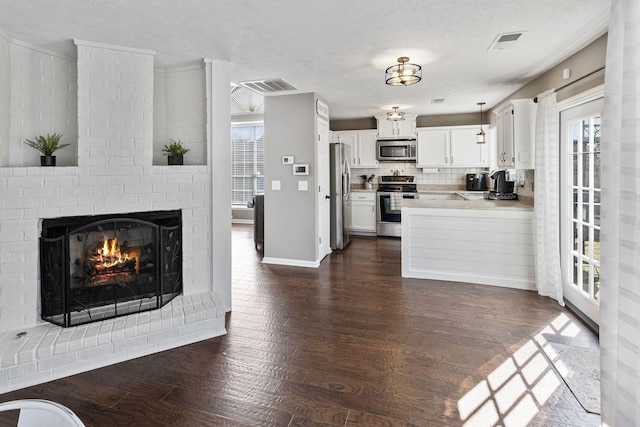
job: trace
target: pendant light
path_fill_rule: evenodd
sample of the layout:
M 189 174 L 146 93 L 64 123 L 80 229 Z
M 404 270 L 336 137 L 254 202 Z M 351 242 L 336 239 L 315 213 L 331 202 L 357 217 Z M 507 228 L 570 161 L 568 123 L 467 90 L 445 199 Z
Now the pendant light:
M 406 113 L 397 111 L 399 107 L 396 106 L 392 107 L 394 111 L 392 112 L 387 112 L 387 120 L 394 121 L 398 121 L 405 120 L 404 115 Z
M 476 104 L 480 106 L 480 132 L 476 134 L 477 138 L 477 141 L 476 139 L 477 144 L 484 144 L 486 143 L 486 139 L 485 137 L 486 135 L 482 128 L 483 117 L 482 112 L 482 106 L 485 105 L 485 102 L 478 102 L 480 103 Z

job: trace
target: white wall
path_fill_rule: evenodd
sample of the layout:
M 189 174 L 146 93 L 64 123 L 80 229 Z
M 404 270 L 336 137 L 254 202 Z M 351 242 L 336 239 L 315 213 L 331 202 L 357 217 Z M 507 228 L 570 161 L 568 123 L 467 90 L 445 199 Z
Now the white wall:
M 154 164 L 165 165 L 167 161 L 161 150 L 164 145 L 169 143 L 169 139 L 180 140 L 186 148 L 190 150 L 184 157 L 184 163 L 190 165 L 202 165 L 207 163 L 206 140 L 206 114 L 205 63 L 197 66 L 185 67 L 170 69 L 157 69 L 155 73 L 154 114 Z
M 282 263 L 311 266 L 318 263 L 318 240 L 316 222 L 317 199 L 315 190 L 317 186 L 316 155 L 316 132 L 315 93 L 266 97 L 264 118 L 265 132 L 265 238 L 264 248 L 265 262 Z M 306 176 L 297 176 L 292 174 L 292 165 L 282 165 L 283 155 L 293 155 L 296 163 L 310 164 L 310 173 Z M 298 191 L 298 181 L 308 181 L 308 191 Z M 272 190 L 272 181 L 280 181 L 282 190 Z
M 63 134 L 61 143 L 68 143 L 72 145 L 55 153 L 58 165 L 63 166 L 76 165 L 77 141 L 77 103 L 76 68 L 75 59 L 44 50 L 14 40 L 10 47 L 10 83 L 11 87 L 10 104 L 10 132 L 9 161 L 3 165 L 16 166 L 39 166 L 41 153 L 23 143 L 25 139 L 33 139 L 37 136 L 55 132 Z

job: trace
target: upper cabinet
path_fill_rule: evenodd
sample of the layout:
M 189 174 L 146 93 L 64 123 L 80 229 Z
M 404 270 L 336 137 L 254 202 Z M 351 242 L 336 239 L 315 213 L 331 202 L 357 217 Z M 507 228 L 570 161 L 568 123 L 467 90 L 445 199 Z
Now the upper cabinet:
M 378 168 L 378 163 L 376 156 L 376 148 L 377 130 L 360 130 L 358 131 L 334 131 L 332 134 L 332 142 L 339 142 L 347 144 L 351 147 L 351 168 Z
M 392 120 L 387 120 L 386 115 L 382 116 L 376 116 L 377 124 L 377 137 L 381 139 L 388 138 L 386 139 L 397 138 L 416 138 L 416 115 L 412 114 L 404 114 L 405 120 L 394 121 Z
M 448 167 L 489 167 L 487 144 L 476 144 L 476 135 L 479 130 L 478 126 L 458 126 L 454 127 L 443 127 L 421 128 L 417 129 L 417 159 L 416 166 L 421 168 Z
M 509 101 L 495 110 L 496 118 L 497 156 L 497 167 L 514 167 L 517 169 L 534 169 L 535 165 L 535 122 L 536 106 L 532 99 L 520 99 Z

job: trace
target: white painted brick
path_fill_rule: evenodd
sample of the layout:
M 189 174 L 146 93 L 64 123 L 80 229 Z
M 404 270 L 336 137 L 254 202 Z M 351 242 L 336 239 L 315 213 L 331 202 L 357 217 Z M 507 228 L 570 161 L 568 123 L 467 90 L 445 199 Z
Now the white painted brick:
M 13 366 L 6 369 L 7 379 L 11 380 L 29 375 L 35 374 L 38 370 L 38 366 L 36 362 L 30 362 L 30 363 L 19 365 Z
M 43 186 L 43 179 L 37 175 L 32 177 L 16 177 L 8 178 L 6 184 L 8 188 L 38 188 Z
M 177 192 L 178 190 L 178 184 L 159 183 L 157 184 L 153 184 L 153 192 L 162 193 L 170 193 Z
M 153 332 L 148 335 L 148 342 L 151 344 L 158 343 L 162 343 L 174 339 L 178 337 L 178 333 L 177 329 L 172 329 L 170 330 L 161 331 L 157 332 Z
M 99 357 L 107 355 L 113 356 L 113 344 L 109 343 L 101 346 L 97 346 L 90 348 L 86 348 L 81 351 L 77 353 L 77 360 L 81 361 L 86 360 L 94 360 Z
M 69 342 L 69 352 L 78 352 L 83 349 L 83 343 L 85 334 L 88 328 L 88 325 L 81 325 L 73 328 L 73 332 Z
M 78 358 L 78 353 L 66 353 L 62 354 L 52 356 L 52 357 L 40 360 L 37 363 L 37 369 L 41 371 L 49 371 L 62 366 L 71 365 L 75 364 Z
M 111 350 L 97 355 L 90 359 L 91 367 L 99 367 L 113 364 L 123 360 L 127 360 L 130 359 L 126 352 L 119 352 L 115 353 L 111 348 Z
M 99 323 L 90 323 L 87 327 L 85 334 L 83 348 L 86 349 L 98 346 L 98 335 L 100 327 Z
M 137 328 L 137 323 L 135 317 L 136 316 L 126 316 L 126 321 L 124 331 L 124 340 L 127 340 L 132 338 L 136 336 Z
M 132 350 L 136 350 L 138 347 L 142 347 L 148 344 L 148 335 L 133 337 L 114 343 L 114 350 L 117 352 L 125 351 L 128 352 Z
M 99 322 L 100 328 L 98 334 L 98 345 L 100 346 L 111 342 L 111 333 L 113 325 L 113 322 L 109 321 Z
M 56 340 L 54 344 L 54 355 L 69 353 L 69 344 L 71 337 L 73 333 L 73 330 L 69 328 L 66 328 L 61 330 L 61 331 L 58 335 Z
M 124 186 L 124 193 L 127 194 L 137 194 L 141 195 L 148 194 L 152 194 L 152 185 L 148 184 L 142 185 L 133 185 L 129 184 Z

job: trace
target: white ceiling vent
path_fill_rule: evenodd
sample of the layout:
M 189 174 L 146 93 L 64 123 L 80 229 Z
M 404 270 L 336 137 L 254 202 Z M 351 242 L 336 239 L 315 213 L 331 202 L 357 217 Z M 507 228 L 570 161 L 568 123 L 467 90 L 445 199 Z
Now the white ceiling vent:
M 506 33 L 498 34 L 487 50 L 496 49 L 506 49 L 513 48 L 520 41 L 522 36 L 525 32 L 522 31 L 518 32 Z
M 240 82 L 238 84 L 260 94 L 268 94 L 278 92 L 297 90 L 298 89 L 282 79 L 276 79 L 272 80 L 259 80 Z

